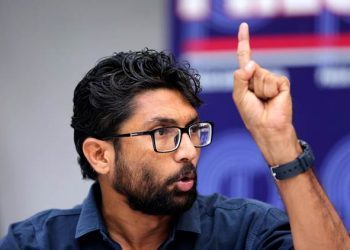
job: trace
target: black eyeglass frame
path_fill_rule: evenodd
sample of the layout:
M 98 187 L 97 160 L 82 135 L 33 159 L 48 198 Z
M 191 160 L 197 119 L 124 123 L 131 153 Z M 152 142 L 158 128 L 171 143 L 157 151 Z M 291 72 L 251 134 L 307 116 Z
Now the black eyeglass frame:
M 189 131 L 190 133 L 190 128 L 198 124 L 209 124 L 211 128 L 211 134 L 210 139 L 208 144 L 201 146 L 195 146 L 193 147 L 200 148 L 210 145 L 212 141 L 213 135 L 214 123 L 213 122 L 205 121 L 199 121 L 201 122 L 196 122 L 189 125 L 183 128 L 175 126 L 169 126 L 158 128 L 153 130 L 136 132 L 121 134 L 115 134 L 107 136 L 105 136 L 100 139 L 105 140 L 116 138 L 129 137 L 148 135 L 150 135 L 152 139 L 152 143 L 154 151 L 158 153 L 167 153 L 172 152 L 177 150 L 181 144 L 182 138 L 183 133 L 185 133 L 191 138 Z M 155 133 L 159 130 L 166 128 L 176 128 L 180 130 L 180 138 L 178 143 L 174 149 L 166 151 L 158 151 L 156 145 Z

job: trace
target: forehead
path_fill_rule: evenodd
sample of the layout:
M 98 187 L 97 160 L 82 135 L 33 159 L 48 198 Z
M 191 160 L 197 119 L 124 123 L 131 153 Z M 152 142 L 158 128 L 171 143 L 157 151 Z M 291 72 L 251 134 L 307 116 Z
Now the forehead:
M 184 98 L 180 92 L 176 90 L 164 89 L 158 89 L 154 90 L 149 90 L 135 96 L 133 101 L 134 103 L 134 109 L 132 117 L 130 119 L 131 122 L 145 125 L 154 123 L 161 120 L 168 120 L 177 125 L 181 126 L 185 126 L 190 121 L 196 119 L 198 115 L 196 109 L 192 107 L 190 103 Z

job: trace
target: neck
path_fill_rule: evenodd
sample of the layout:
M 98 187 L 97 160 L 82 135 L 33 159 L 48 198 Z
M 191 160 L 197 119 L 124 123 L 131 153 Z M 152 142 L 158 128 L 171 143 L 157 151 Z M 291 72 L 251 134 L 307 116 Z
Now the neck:
M 157 249 L 166 239 L 170 233 L 173 217 L 171 216 L 164 216 L 148 215 L 130 208 L 125 197 L 117 192 L 107 184 L 106 185 L 100 182 L 102 197 L 101 211 L 109 233 L 112 239 L 117 242 L 122 246 L 122 249 Z

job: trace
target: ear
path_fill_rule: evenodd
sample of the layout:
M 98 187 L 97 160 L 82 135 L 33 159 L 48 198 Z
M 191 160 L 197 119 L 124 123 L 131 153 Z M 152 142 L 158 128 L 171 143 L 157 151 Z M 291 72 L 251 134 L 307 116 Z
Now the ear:
M 83 151 L 83 152 L 88 161 L 93 169 L 100 175 L 105 175 L 109 173 L 113 167 L 115 162 L 114 157 L 115 157 L 114 146 L 109 142 L 90 137 L 84 140 L 82 147 Z

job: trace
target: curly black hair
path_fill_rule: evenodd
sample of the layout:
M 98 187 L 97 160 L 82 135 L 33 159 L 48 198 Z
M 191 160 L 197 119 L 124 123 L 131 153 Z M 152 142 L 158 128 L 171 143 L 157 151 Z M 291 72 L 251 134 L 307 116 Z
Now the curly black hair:
M 190 67 L 188 63 L 180 63 L 175 60 L 173 55 L 162 52 L 158 52 L 147 48 L 141 51 L 133 51 L 116 53 L 99 61 L 95 67 L 90 70 L 75 88 L 73 102 L 74 104 L 71 125 L 74 130 L 74 140 L 76 149 L 79 155 L 78 162 L 81 168 L 82 175 L 84 179 L 88 178 L 96 180 L 97 175 L 85 157 L 82 148 L 84 140 L 89 137 L 99 138 L 117 131 L 125 120 L 129 118 L 133 110 L 132 105 L 133 98 L 144 91 L 161 88 L 173 89 L 179 91 L 184 97 L 194 108 L 198 108 L 202 102 L 198 95 L 201 90 L 198 73 Z

